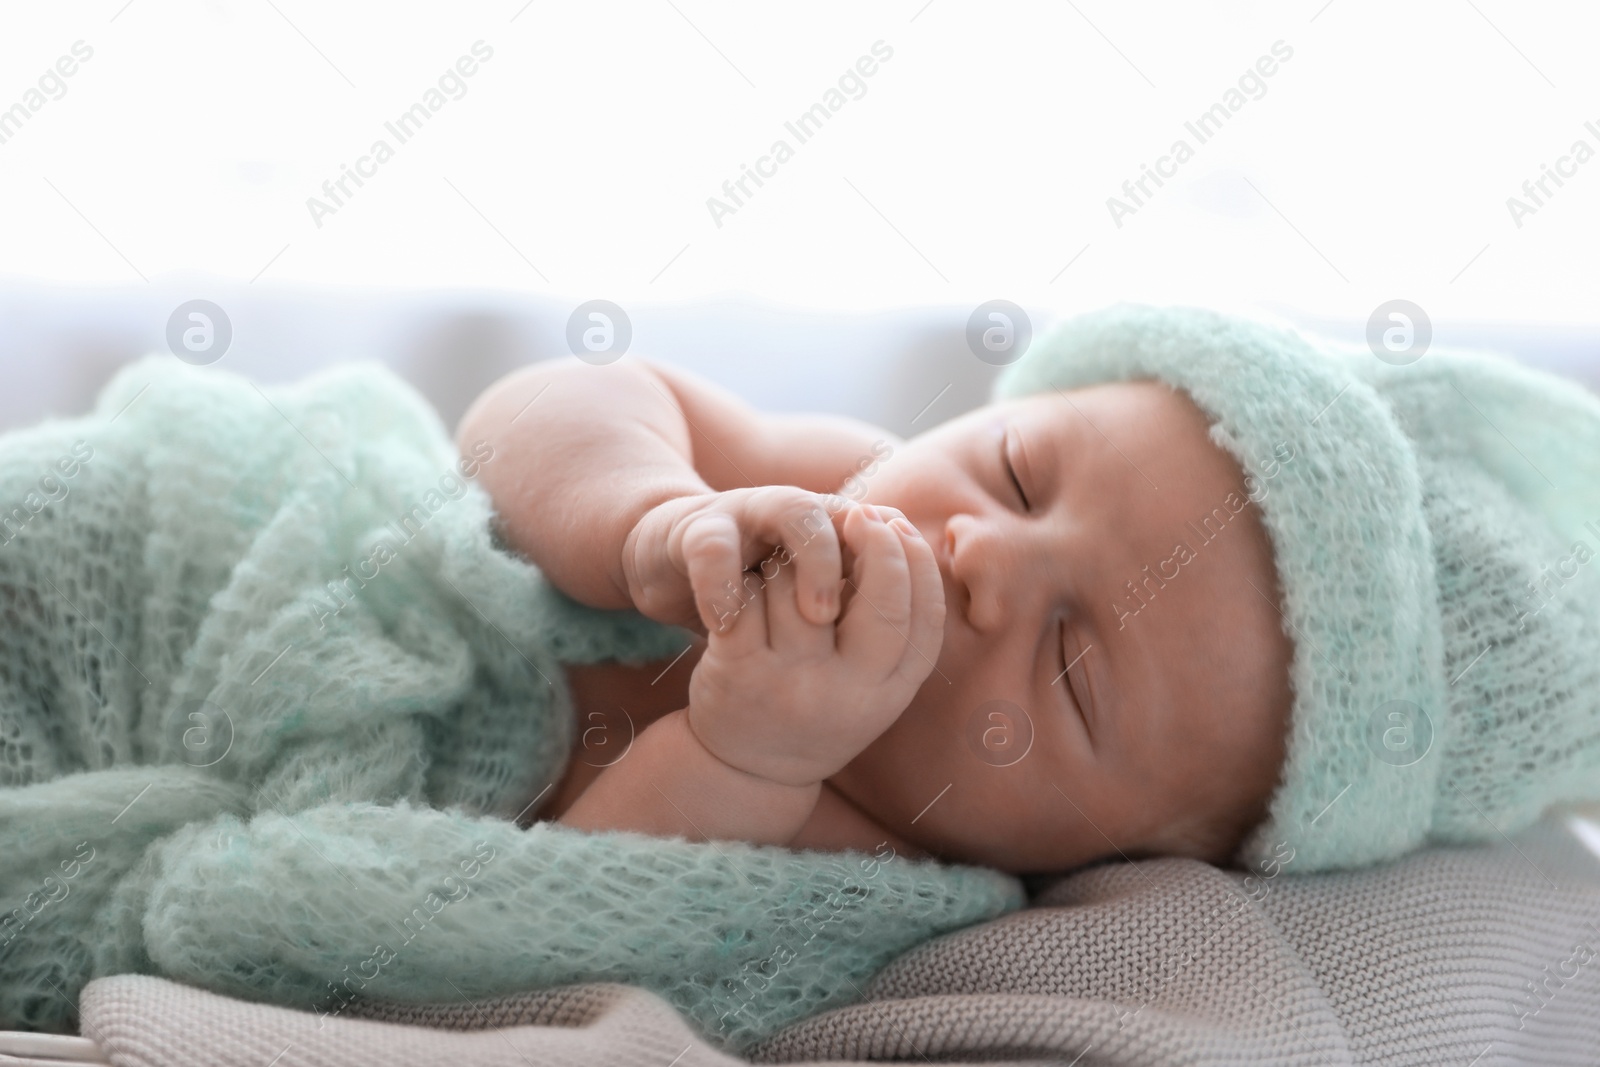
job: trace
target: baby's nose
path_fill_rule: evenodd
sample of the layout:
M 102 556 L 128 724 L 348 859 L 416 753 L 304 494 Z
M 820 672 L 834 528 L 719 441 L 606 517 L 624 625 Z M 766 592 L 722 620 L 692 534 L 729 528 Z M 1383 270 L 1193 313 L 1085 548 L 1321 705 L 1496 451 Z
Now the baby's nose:
M 945 524 L 943 541 L 949 574 L 956 591 L 956 598 L 948 601 L 947 610 L 952 613 L 961 611 L 967 623 L 974 629 L 986 631 L 1000 625 L 1006 614 L 1001 589 L 997 588 L 997 546 L 971 515 L 952 515 Z

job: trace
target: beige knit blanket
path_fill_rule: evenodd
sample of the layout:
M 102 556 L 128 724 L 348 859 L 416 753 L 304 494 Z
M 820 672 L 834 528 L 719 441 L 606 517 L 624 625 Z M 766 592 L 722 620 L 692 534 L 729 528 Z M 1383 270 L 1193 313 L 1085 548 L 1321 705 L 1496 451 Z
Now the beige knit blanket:
M 846 1061 L 867 1058 L 947 1063 L 989 1061 L 1156 1065 L 1554 1065 L 1600 1065 L 1600 862 L 1575 837 L 1565 816 L 1551 814 L 1526 832 L 1492 847 L 1433 849 L 1369 871 L 1265 879 L 1178 858 L 1100 865 L 1042 886 L 1030 909 L 922 946 L 880 971 L 858 1004 L 824 1013 L 784 1030 L 756 1051 L 755 1062 Z M 677 1067 L 741 1063 L 704 1044 L 662 999 L 633 987 L 596 983 L 472 1004 L 429 1008 L 365 1005 L 366 1018 L 331 1017 L 238 1001 L 151 977 L 128 975 L 90 982 L 81 997 L 82 1030 L 120 1067 L 402 1067 L 432 1065 L 455 1067 Z

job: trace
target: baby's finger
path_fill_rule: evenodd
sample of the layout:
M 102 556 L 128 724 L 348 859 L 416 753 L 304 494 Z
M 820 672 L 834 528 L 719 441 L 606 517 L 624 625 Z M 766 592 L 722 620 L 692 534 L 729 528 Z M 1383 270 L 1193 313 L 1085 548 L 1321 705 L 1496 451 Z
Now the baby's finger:
M 833 651 L 833 627 L 827 623 L 814 623 L 803 617 L 799 609 L 798 577 L 794 563 L 781 548 L 760 566 L 759 573 L 765 580 L 763 604 L 766 613 L 769 647 L 794 658 L 809 659 L 831 655 Z
M 845 579 L 852 575 L 857 564 L 857 552 L 845 535 L 844 529 L 849 516 L 861 510 L 861 503 L 839 498 L 842 503 L 832 515 L 833 522 L 841 554 L 841 566 L 839 579 L 835 584 L 840 596 L 840 607 L 835 619 L 839 617 L 854 595 L 854 586 Z
M 771 516 L 775 526 L 765 531 L 772 540 L 785 546 L 796 570 L 795 577 L 801 616 L 814 624 L 831 623 L 838 613 L 841 553 L 834 522 L 816 494 L 802 493 L 788 501 Z
M 771 595 L 755 572 L 741 571 L 739 579 L 717 602 L 714 626 L 708 631 L 708 642 L 724 654 L 738 656 L 763 652 L 768 646 L 768 607 Z
M 691 520 L 682 537 L 682 552 L 699 616 L 709 635 L 728 636 L 748 597 L 744 581 L 739 530 L 733 517 L 720 513 L 707 513 Z
M 942 576 L 931 546 L 915 531 L 916 527 L 903 517 L 890 524 L 907 523 L 907 530 L 902 532 L 911 581 L 911 622 L 908 633 L 908 643 L 898 669 L 901 676 L 920 685 L 936 665 L 942 646 L 946 608 L 945 593 Z
M 857 557 L 851 578 L 856 593 L 838 626 L 838 647 L 843 658 L 875 678 L 887 677 L 901 659 L 911 620 L 911 578 L 901 534 L 881 520 L 872 517 L 875 513 L 868 504 L 846 521 L 846 537 Z

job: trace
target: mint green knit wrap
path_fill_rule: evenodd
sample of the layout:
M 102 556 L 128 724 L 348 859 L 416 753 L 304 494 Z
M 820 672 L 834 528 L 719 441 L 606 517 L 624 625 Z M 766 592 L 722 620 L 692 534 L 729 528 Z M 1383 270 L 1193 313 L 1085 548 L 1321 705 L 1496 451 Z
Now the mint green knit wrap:
M 718 1045 L 738 1050 L 815 1011 L 854 1000 L 876 969 L 922 940 L 1020 906 L 1020 884 L 992 871 L 859 853 L 822 853 L 514 824 L 518 809 L 563 768 L 574 741 L 573 706 L 560 663 L 668 658 L 687 644 L 687 631 L 577 604 L 491 540 L 491 506 L 425 401 L 377 365 L 343 366 L 291 386 L 260 388 L 231 373 L 158 356 L 125 367 L 103 390 L 92 413 L 0 436 L 0 1015 L 0 1028 L 71 1029 L 79 990 L 91 977 L 123 972 L 155 973 L 225 993 L 331 1014 L 361 998 L 443 1003 L 594 979 L 636 983 L 663 995 Z
M 1579 386 L 1491 354 L 1433 348 L 1412 365 L 1391 366 L 1363 347 L 1340 345 L 1282 328 L 1200 309 L 1121 305 L 1071 318 L 1032 346 L 994 385 L 997 399 L 1118 380 L 1155 379 L 1185 391 L 1212 420 L 1211 437 L 1253 477 L 1285 442 L 1295 458 L 1276 467 L 1259 505 L 1282 585 L 1284 626 L 1295 647 L 1290 670 L 1293 705 L 1285 764 L 1265 821 L 1248 836 L 1235 858 L 1243 865 L 1272 862 L 1280 842 L 1292 847 L 1294 873 L 1357 867 L 1397 857 L 1425 843 L 1491 841 L 1528 825 L 1553 802 L 1600 798 L 1600 512 L 1600 401 Z

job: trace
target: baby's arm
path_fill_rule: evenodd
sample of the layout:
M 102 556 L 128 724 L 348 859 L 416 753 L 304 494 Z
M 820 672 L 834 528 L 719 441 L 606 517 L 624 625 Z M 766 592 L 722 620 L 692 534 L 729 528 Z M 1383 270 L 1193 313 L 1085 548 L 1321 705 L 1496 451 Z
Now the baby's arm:
M 458 426 L 457 440 L 465 455 L 480 440 L 494 447 L 494 458 L 482 466 L 479 480 L 495 503 L 502 534 L 510 547 L 536 562 L 555 586 L 583 604 L 610 609 L 633 607 L 622 565 L 623 543 L 645 512 L 671 498 L 758 485 L 794 485 L 818 493 L 836 490 L 890 434 L 853 419 L 828 415 L 776 415 L 758 412 L 729 392 L 683 370 L 629 358 L 599 368 L 572 357 L 529 365 L 498 381 L 477 398 Z
M 760 414 L 727 392 L 685 372 L 630 360 L 599 368 L 574 359 L 535 364 L 502 379 L 478 398 L 461 422 L 456 437 L 464 452 L 485 440 L 496 450 L 479 477 L 494 502 L 507 544 L 535 561 L 558 588 L 579 601 L 602 608 L 633 607 L 621 561 L 623 545 L 642 517 L 666 501 L 755 485 L 791 485 L 813 492 L 832 491 L 862 467 L 892 435 L 846 417 Z M 624 766 L 611 767 L 576 800 L 560 821 L 583 829 L 626 829 L 661 835 L 785 844 L 805 827 L 816 806 L 821 781 L 782 783 L 734 767 L 711 753 L 689 726 L 689 709 L 682 709 L 655 722 L 637 738 Z M 749 701 L 748 714 L 761 714 L 763 699 Z
M 709 751 L 689 726 L 688 709 L 679 709 L 655 721 L 636 738 L 625 759 L 605 770 L 558 819 L 561 824 L 584 830 L 628 830 L 654 836 L 679 836 L 692 840 L 741 840 L 756 844 L 787 845 L 811 819 L 821 787 L 819 783 L 792 785 L 775 782 L 733 767 Z

